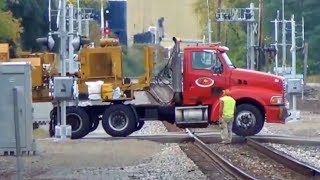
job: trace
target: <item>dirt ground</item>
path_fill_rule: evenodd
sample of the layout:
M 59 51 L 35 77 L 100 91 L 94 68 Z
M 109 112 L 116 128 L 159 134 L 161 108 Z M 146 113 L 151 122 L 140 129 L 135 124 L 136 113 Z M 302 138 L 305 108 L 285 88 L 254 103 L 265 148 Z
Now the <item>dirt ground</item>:
M 24 170 L 24 179 L 115 179 L 194 179 L 205 179 L 205 177 L 193 163 L 181 150 L 177 144 L 160 144 L 148 141 L 130 140 L 113 141 L 93 140 L 71 140 L 54 142 L 52 139 L 38 140 L 39 149 L 37 156 L 27 156 L 23 158 Z M 0 157 L 0 180 L 14 179 L 16 174 L 15 170 L 16 168 L 15 157 L 5 156 Z
M 134 166 L 157 153 L 163 148 L 162 145 L 152 142 L 130 140 L 116 141 L 78 140 L 67 140 L 64 142 L 59 141 L 55 142 L 52 140 L 39 140 L 37 143 L 38 151 L 36 156 L 32 156 L 24 157 L 24 161 L 26 173 L 26 178 L 46 178 L 50 177 L 54 179 L 57 178 L 62 178 L 67 175 L 66 168 L 71 169 L 79 169 L 89 167 L 102 167 L 106 168 L 111 167 Z M 11 177 L 15 172 L 15 157 L 0 157 L 0 179 L 6 179 Z M 138 148 L 143 145 L 146 148 Z

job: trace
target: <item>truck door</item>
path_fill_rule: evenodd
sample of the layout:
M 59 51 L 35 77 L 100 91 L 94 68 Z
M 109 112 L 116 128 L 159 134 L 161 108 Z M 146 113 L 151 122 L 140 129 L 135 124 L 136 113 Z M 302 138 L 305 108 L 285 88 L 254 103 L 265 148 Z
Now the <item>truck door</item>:
M 223 64 L 219 59 L 216 52 L 211 50 L 193 50 L 185 54 L 185 59 L 184 63 L 188 63 L 184 65 L 183 92 L 183 98 L 185 104 L 206 104 L 210 105 L 217 100 L 220 96 L 220 90 L 227 87 L 226 76 L 224 71 Z

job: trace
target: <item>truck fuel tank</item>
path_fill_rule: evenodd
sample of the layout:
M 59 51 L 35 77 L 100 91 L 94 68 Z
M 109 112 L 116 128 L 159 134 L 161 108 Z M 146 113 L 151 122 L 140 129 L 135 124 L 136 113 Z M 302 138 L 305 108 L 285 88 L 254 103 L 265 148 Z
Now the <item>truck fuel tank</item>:
M 208 106 L 185 106 L 183 107 L 176 107 L 175 110 L 175 122 L 178 127 L 183 128 L 204 128 L 208 126 L 209 125 L 208 110 Z

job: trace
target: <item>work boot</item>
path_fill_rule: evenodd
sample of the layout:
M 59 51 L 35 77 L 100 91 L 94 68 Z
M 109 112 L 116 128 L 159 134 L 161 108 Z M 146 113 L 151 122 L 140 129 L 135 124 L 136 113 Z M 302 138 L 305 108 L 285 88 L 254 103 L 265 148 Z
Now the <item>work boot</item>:
M 224 140 L 220 143 L 223 144 L 231 144 L 231 141 L 225 140 Z

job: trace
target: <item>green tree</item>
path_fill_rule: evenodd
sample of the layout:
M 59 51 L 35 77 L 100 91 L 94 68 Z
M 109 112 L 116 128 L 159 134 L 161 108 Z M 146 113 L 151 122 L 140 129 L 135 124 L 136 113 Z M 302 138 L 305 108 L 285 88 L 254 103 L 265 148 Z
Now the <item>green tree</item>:
M 40 1 L 36 0 L 9 0 L 8 3 L 8 9 L 13 12 L 13 16 L 22 20 L 22 25 L 24 29 L 23 34 L 22 32 L 21 46 L 25 49 L 29 50 L 32 49 L 36 49 L 40 47 L 35 43 L 35 39 L 39 37 L 42 37 L 46 35 L 48 31 L 48 23 L 47 12 L 48 2 L 43 0 Z
M 5 0 L 0 0 L 0 41 L 3 42 L 9 42 L 11 45 L 18 44 L 20 39 L 20 35 L 22 31 L 22 28 L 19 19 L 14 18 L 12 13 L 6 9 L 6 4 Z

